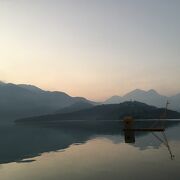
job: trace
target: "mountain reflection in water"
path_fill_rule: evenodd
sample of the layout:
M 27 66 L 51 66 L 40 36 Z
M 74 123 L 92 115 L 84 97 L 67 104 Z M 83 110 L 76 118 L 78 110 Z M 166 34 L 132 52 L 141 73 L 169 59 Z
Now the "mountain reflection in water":
M 13 162 L 23 162 L 23 159 L 32 158 L 40 155 L 45 152 L 58 151 L 66 149 L 73 144 L 76 145 L 84 143 L 89 140 L 99 137 L 105 137 L 111 140 L 116 143 L 123 143 L 124 141 L 123 123 L 118 121 L 103 121 L 99 122 L 91 121 L 93 122 L 87 121 L 86 122 L 80 121 L 73 122 L 64 122 L 52 124 L 39 124 L 35 126 L 27 126 L 23 125 L 19 126 L 15 125 L 9 126 L 0 126 L 0 164 L 8 163 Z M 144 150 L 150 147 L 158 149 L 162 142 L 158 141 L 147 132 L 136 132 L 136 143 L 131 145 L 139 148 L 140 150 Z M 174 126 L 178 126 L 179 121 L 166 121 L 166 129 L 169 140 L 175 140 L 180 138 L 179 133 L 175 132 L 168 133 L 168 129 Z M 151 126 L 153 121 L 140 121 L 135 123 L 137 127 Z M 24 161 L 27 162 L 32 162 L 30 161 Z
M 44 161 L 42 157 L 49 157 L 53 168 L 57 168 L 52 165 L 56 161 L 54 157 L 61 155 L 61 167 L 65 163 L 64 158 L 64 152 L 70 159 L 73 158 L 74 151 L 78 153 L 77 147 L 85 147 L 84 151 L 79 149 L 79 153 L 82 154 L 82 159 L 76 159 L 76 162 L 70 162 L 73 163 L 77 163 L 79 167 L 83 160 L 83 153 L 87 150 L 90 157 L 92 152 L 96 154 L 92 155 L 95 156 L 100 153 L 105 159 L 113 161 L 115 154 L 112 152 L 116 151 L 116 158 L 127 155 L 123 160 L 124 162 L 114 160 L 114 167 L 110 166 L 108 170 L 106 169 L 97 169 L 98 173 L 97 177 L 89 176 L 83 176 L 84 180 L 90 178 L 96 179 L 101 178 L 108 179 L 102 175 L 104 173 L 109 175 L 114 171 L 113 168 L 117 168 L 117 165 L 132 163 L 133 159 L 136 155 L 133 155 L 135 149 L 142 158 L 138 163 L 144 160 L 144 166 L 148 161 L 152 165 L 153 161 L 151 160 L 152 152 L 157 163 L 165 160 L 169 162 L 170 158 L 167 149 L 163 147 L 163 143 L 158 140 L 148 132 L 135 132 L 136 141 L 132 144 L 125 144 L 123 127 L 123 123 L 118 121 L 102 121 L 98 122 L 92 121 L 76 121 L 72 122 L 63 122 L 56 124 L 39 124 L 35 126 L 16 125 L 8 126 L 0 126 L 0 164 L 4 165 L 0 169 L 0 174 L 6 170 L 5 166 L 9 167 L 12 163 L 15 167 L 13 162 L 17 162 L 16 167 L 21 164 L 25 166 L 28 164 L 40 163 Z M 178 143 L 178 147 L 180 144 L 180 121 L 166 121 L 166 133 L 170 146 L 172 145 L 172 152 L 176 155 L 175 161 L 179 163 L 179 157 L 180 153 L 175 146 L 174 142 Z M 136 126 L 141 128 L 151 126 L 154 121 L 136 121 Z M 90 173 L 93 167 L 87 161 L 87 172 Z M 177 169 L 173 176 L 175 180 L 180 174 Z M 103 161 L 101 162 L 96 162 L 102 164 L 101 168 L 105 165 L 104 159 L 98 160 L 98 156 L 96 161 Z M 53 175 L 48 179 L 60 179 L 59 175 Z M 116 179 L 120 178 L 118 174 L 113 174 L 111 179 Z M 46 153 L 49 152 L 56 152 L 51 158 Z M 77 175 L 77 177 L 69 177 L 69 179 L 81 179 L 81 177 Z M 158 150 L 160 155 L 157 155 L 153 150 Z M 131 171 L 134 167 L 130 164 L 129 171 Z M 77 173 L 81 174 L 80 169 L 77 169 Z M 3 179 L 8 179 L 5 175 Z M 66 179 L 63 175 L 63 180 Z M 105 151 L 107 155 L 104 155 Z M 132 159 L 129 159 L 132 155 Z M 123 179 L 126 179 L 125 175 Z M 161 154 L 162 148 L 163 152 Z M 95 173 L 93 169 L 93 173 Z

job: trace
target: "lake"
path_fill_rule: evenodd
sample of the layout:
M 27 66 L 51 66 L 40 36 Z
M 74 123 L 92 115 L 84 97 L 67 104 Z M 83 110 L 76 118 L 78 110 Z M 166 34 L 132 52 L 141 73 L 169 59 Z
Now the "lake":
M 13 124 L 5 125 L 0 125 L 0 179 L 5 180 L 120 180 L 139 180 L 143 179 L 174 180 L 180 180 L 180 121 L 165 121 L 165 135 L 160 132 L 135 132 L 132 138 L 135 140 L 135 143 L 125 143 L 125 133 L 123 130 L 123 123 L 118 121 L 111 121 L 89 122 L 77 121 L 48 124 L 26 125 L 19 125 Z M 135 123 L 137 127 L 152 127 L 153 121 L 140 121 Z M 171 158 L 171 152 L 175 156 Z M 168 150 L 167 142 L 170 148 Z

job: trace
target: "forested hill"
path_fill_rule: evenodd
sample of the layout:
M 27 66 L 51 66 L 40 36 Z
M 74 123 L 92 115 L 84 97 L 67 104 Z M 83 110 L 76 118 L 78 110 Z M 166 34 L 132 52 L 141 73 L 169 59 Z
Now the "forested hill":
M 165 112 L 165 108 L 159 108 L 135 101 L 133 102 L 130 101 L 119 104 L 114 104 L 104 105 L 94 106 L 94 107 L 83 110 L 78 111 L 69 113 L 63 113 L 53 114 L 41 116 L 26 118 L 18 120 L 15 121 L 17 122 L 49 122 L 65 120 L 119 120 L 126 116 L 132 116 L 136 119 L 159 119 L 161 115 Z M 167 118 L 170 119 L 176 119 L 180 118 L 180 113 L 176 112 L 177 111 L 168 110 L 167 113 Z

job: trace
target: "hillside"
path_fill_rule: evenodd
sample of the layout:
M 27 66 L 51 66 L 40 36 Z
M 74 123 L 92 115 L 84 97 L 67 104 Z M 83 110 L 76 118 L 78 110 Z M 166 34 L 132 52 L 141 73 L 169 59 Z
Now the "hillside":
M 55 114 L 62 113 L 68 113 L 78 111 L 85 109 L 87 109 L 93 107 L 94 105 L 88 102 L 84 101 L 78 101 L 80 102 L 75 102 L 75 103 L 67 107 L 63 108 L 62 108 L 59 110 L 55 112 Z
M 119 120 L 123 118 L 124 116 L 128 116 L 130 115 L 134 117 L 136 119 L 157 119 L 161 116 L 160 115 L 166 110 L 162 108 L 158 108 L 151 106 L 147 105 L 143 103 L 137 102 L 132 102 L 128 101 L 130 102 L 125 102 L 120 104 L 106 105 L 101 105 L 97 106 L 87 109 L 69 113 L 55 114 L 27 118 L 15 121 L 18 123 L 23 122 L 37 123 L 40 122 L 49 122 L 65 120 Z M 170 110 L 168 110 L 168 116 L 167 118 L 171 119 L 180 118 L 180 113 Z
M 54 91 L 54 92 L 49 91 L 45 91 L 35 86 L 22 84 L 18 85 L 10 83 L 5 83 L 1 82 L 0 85 L 0 118 L 3 119 L 8 117 L 13 119 L 17 118 L 21 118 L 31 116 L 46 114 L 53 113 L 58 110 L 72 105 L 77 102 L 82 102 L 93 103 L 84 98 L 80 97 L 72 97 L 67 94 L 63 92 Z

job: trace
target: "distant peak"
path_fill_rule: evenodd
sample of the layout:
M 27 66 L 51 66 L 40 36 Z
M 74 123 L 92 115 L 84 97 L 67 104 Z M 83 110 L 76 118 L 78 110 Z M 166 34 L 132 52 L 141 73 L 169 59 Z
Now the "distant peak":
M 150 89 L 150 90 L 146 92 L 151 93 L 158 94 L 157 91 L 153 90 L 155 89 Z
M 145 91 L 140 89 L 136 89 L 132 91 L 129 93 L 141 92 L 145 92 Z
M 145 91 L 140 89 L 136 89 L 131 92 L 145 92 Z
M 146 91 L 140 89 L 136 89 L 132 91 L 131 91 L 123 96 L 125 97 L 131 95 L 140 94 L 141 93 L 145 93 Z

